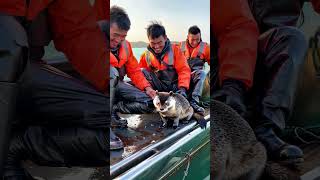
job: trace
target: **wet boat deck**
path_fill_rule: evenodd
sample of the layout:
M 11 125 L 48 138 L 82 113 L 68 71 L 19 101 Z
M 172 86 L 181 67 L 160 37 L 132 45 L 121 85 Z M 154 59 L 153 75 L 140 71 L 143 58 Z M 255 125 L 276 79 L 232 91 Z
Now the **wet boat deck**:
M 124 149 L 120 150 L 111 151 L 110 159 L 111 165 L 116 163 L 128 156 L 136 152 L 150 144 L 158 142 L 176 131 L 177 130 L 187 125 L 180 122 L 178 129 L 173 129 L 172 127 L 164 128 L 163 129 L 159 128 L 162 123 L 158 114 L 130 115 L 123 114 L 120 116 L 128 119 L 128 128 L 120 129 L 119 128 L 113 129 L 115 133 L 119 136 L 124 143 L 125 147 Z M 208 110 L 205 114 L 209 114 Z M 193 120 L 189 121 L 192 122 Z
M 180 123 L 178 129 L 168 128 L 159 128 L 161 124 L 160 116 L 157 114 L 121 114 L 120 116 L 128 119 L 128 128 L 121 129 L 117 128 L 113 129 L 116 134 L 124 141 L 125 148 L 121 150 L 110 151 L 110 166 L 118 162 L 134 153 L 151 144 L 158 142 L 173 133 L 177 130 L 189 124 Z M 38 177 L 44 178 L 46 180 L 104 180 L 109 174 L 109 167 L 99 168 L 88 168 L 74 167 L 70 168 L 64 167 L 44 167 L 38 166 L 30 162 L 26 162 L 24 165 L 33 176 Z M 207 111 L 206 115 L 210 113 Z M 193 120 L 189 121 L 192 122 Z

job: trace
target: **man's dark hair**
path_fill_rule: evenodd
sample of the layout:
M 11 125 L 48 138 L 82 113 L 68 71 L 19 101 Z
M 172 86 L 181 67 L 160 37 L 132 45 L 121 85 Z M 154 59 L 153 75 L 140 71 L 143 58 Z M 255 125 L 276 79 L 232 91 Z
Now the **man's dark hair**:
M 131 23 L 129 18 L 128 15 L 123 8 L 113 5 L 110 9 L 110 25 L 114 23 L 116 23 L 121 30 L 129 31 Z
M 147 28 L 147 34 L 148 38 L 154 39 L 159 37 L 162 36 L 166 36 L 166 32 L 164 26 L 160 25 L 162 24 L 158 22 L 155 22 L 155 21 L 151 23 Z
M 191 26 L 188 31 L 189 34 L 191 34 L 195 35 L 199 33 L 201 33 L 201 32 L 198 26 L 194 25 L 195 26 Z

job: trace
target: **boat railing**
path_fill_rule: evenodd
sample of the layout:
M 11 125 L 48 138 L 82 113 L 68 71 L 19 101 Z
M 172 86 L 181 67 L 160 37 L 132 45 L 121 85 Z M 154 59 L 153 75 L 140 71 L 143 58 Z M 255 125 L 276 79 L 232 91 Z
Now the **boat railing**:
M 154 155 L 167 149 L 173 144 L 191 132 L 197 129 L 200 129 L 199 125 L 195 122 L 193 122 L 178 130 L 164 139 L 156 143 L 150 145 L 122 160 L 115 164 L 110 167 L 110 174 L 111 178 L 114 178 L 125 172 L 147 159 Z M 210 115 L 204 116 L 207 121 L 210 119 Z

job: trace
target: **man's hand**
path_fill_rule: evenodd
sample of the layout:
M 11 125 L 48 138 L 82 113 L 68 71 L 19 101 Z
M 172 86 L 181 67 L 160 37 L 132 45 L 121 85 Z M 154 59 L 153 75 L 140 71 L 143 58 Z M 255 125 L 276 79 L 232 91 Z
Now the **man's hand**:
M 153 99 L 154 99 L 156 95 L 156 91 L 150 87 L 146 87 L 145 90 L 146 94 L 148 95 Z
M 242 116 L 244 116 L 246 112 L 246 107 L 244 103 L 244 98 L 245 88 L 243 84 L 240 81 L 234 80 L 229 79 L 224 81 L 221 89 L 213 93 L 213 94 L 212 98 L 219 101 L 224 103 L 230 106 Z

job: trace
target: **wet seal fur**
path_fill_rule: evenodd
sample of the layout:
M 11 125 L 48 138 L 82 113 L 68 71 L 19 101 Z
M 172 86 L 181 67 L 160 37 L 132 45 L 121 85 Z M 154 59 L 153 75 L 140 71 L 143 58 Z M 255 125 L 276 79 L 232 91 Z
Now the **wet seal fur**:
M 189 102 L 185 97 L 177 93 L 173 93 L 171 90 L 168 94 L 168 92 L 156 92 L 156 97 L 154 98 L 153 103 L 162 120 L 162 124 L 160 128 L 167 127 L 168 123 L 169 120 L 173 120 L 173 127 L 174 129 L 178 128 L 180 119 L 181 120 L 183 120 L 187 122 L 193 117 L 197 120 L 200 125 L 201 129 L 202 128 L 206 126 L 206 121 L 204 118 L 204 114 L 194 113 L 194 111 Z
M 239 179 L 254 180 L 260 178 L 264 171 L 267 159 L 266 149 L 264 147 L 257 139 L 251 127 L 238 113 L 228 106 L 218 101 L 211 100 L 211 106 L 210 110 L 211 116 L 211 140 L 211 175 L 213 180 L 228 180 Z

